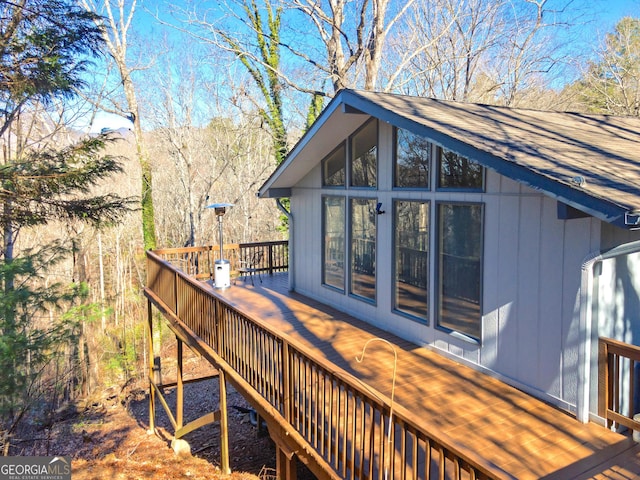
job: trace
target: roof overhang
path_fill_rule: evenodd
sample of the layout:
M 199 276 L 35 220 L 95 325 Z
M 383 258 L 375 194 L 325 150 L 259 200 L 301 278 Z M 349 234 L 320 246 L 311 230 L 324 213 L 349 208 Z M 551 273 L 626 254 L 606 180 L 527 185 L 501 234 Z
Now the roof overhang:
M 257 193 L 260 198 L 280 198 L 290 196 L 292 187 L 304 178 L 327 155 L 368 119 L 369 115 L 353 109 L 345 100 L 344 93 L 349 91 L 342 91 L 329 103 L 311 127 L 298 142 L 284 160 L 262 186 Z
M 640 148 L 640 119 L 547 112 L 440 101 L 432 99 L 348 90 L 342 90 L 335 97 L 282 163 L 259 190 L 259 197 L 289 196 L 292 188 L 328 154 L 371 116 L 395 126 L 423 136 L 437 144 L 475 161 L 505 176 L 592 216 L 626 229 L 640 228 Z

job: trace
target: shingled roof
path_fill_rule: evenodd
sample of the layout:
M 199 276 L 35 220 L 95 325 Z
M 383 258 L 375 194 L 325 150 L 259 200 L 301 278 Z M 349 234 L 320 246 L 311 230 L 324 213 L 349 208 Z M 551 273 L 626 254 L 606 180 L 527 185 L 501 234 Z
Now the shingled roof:
M 295 146 L 285 160 L 259 190 L 259 196 L 283 196 L 334 147 L 369 116 L 424 136 L 434 142 L 528 186 L 598 218 L 624 228 L 640 228 L 640 118 L 541 111 L 445 101 L 426 98 L 365 91 L 341 90 L 324 110 L 312 127 Z

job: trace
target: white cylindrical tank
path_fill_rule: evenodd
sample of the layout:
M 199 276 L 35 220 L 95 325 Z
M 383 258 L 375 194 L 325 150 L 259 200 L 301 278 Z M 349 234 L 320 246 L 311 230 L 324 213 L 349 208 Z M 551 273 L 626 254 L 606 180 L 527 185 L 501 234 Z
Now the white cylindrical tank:
M 214 287 L 222 289 L 230 287 L 230 262 L 225 259 L 220 260 L 216 260 L 214 266 Z

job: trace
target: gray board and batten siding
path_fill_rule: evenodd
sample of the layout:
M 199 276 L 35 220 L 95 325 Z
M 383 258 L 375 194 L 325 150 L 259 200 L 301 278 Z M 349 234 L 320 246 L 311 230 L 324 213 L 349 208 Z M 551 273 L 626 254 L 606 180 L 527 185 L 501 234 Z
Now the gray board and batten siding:
M 636 225 L 640 202 L 640 119 L 540 111 L 458 103 L 372 92 L 346 90 L 338 93 L 316 122 L 259 191 L 261 197 L 290 196 L 293 221 L 291 275 L 295 280 L 295 290 L 421 345 L 433 347 L 572 412 L 580 401 L 581 350 L 584 346 L 585 327 L 581 323 L 581 268 L 590 255 L 640 238 Z M 425 323 L 400 314 L 393 307 L 393 200 L 437 201 L 482 203 L 483 207 L 481 334 L 475 341 L 437 327 L 432 307 Z M 377 217 L 375 301 L 366 301 L 322 284 L 322 198 L 327 195 L 343 195 L 347 198 L 374 198 L 386 213 Z M 393 187 L 394 127 L 408 130 L 486 167 L 483 192 L 397 189 Z M 590 337 L 607 336 L 640 345 L 639 309 L 640 263 L 637 253 L 601 262 L 594 271 L 594 315 Z M 378 118 L 378 181 L 376 189 L 335 189 L 322 187 L 321 160 L 371 118 Z M 435 298 L 437 281 L 433 268 L 429 274 L 429 298 Z M 590 390 L 595 396 L 597 375 L 592 368 Z M 597 402 L 592 398 L 589 409 L 594 414 Z M 430 262 L 436 261 L 432 250 Z

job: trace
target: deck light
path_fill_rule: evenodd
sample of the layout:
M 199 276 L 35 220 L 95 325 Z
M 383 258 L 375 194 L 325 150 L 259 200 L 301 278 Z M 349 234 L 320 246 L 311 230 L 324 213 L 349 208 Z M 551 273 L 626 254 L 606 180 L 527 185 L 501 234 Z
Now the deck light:
M 206 206 L 206 208 L 213 208 L 218 219 L 219 235 L 219 260 L 215 260 L 214 271 L 214 287 L 223 289 L 230 286 L 230 265 L 229 261 L 223 258 L 223 231 L 222 218 L 226 212 L 226 209 L 233 206 L 233 204 L 227 203 L 217 203 Z

